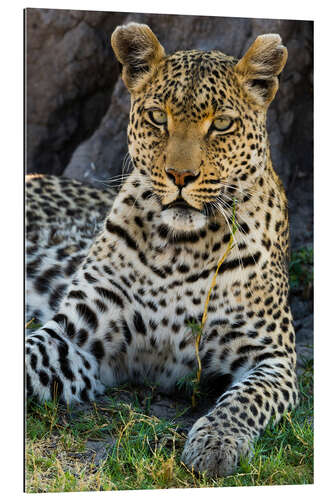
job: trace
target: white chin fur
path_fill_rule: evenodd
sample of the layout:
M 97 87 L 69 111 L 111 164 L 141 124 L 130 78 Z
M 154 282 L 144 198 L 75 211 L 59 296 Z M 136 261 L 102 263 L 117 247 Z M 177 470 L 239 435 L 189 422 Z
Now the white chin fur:
M 177 208 L 171 208 L 161 212 L 161 221 L 169 227 L 174 231 L 189 232 L 197 231 L 201 229 L 206 225 L 207 219 L 205 215 L 198 212 L 194 210 L 185 210 Z

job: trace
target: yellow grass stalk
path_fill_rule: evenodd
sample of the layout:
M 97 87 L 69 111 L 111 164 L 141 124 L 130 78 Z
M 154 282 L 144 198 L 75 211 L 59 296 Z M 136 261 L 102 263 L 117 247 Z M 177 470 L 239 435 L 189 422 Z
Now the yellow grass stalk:
M 224 253 L 218 262 L 210 287 L 205 301 L 204 310 L 201 322 L 198 326 L 195 341 L 195 351 L 197 363 L 197 368 L 196 377 L 194 380 L 194 387 L 192 395 L 192 407 L 196 406 L 195 405 L 195 396 L 198 391 L 198 387 L 200 382 L 202 370 L 202 366 L 199 351 L 200 342 L 202 335 L 203 330 L 207 319 L 208 313 L 208 309 L 211 293 L 215 286 L 218 273 L 221 266 L 231 251 L 234 245 L 234 235 L 237 230 L 237 227 L 235 219 L 236 204 L 236 200 L 234 197 L 233 202 L 233 210 L 232 229 L 229 241 L 226 249 Z

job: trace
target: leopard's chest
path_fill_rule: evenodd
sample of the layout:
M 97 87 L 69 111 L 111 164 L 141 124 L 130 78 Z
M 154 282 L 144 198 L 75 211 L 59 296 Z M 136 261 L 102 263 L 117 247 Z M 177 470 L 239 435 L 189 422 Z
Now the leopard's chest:
M 102 305 L 102 310 L 98 314 L 98 328 L 91 339 L 92 344 L 96 338 L 103 343 L 105 354 L 102 364 L 102 378 L 107 385 L 124 381 L 129 378 L 138 381 L 150 380 L 166 389 L 173 388 L 177 381 L 196 369 L 195 339 L 205 310 L 207 317 L 200 345 L 200 358 L 205 360 L 208 355 L 210 362 L 203 366 L 204 371 L 212 373 L 216 371 L 228 373 L 235 354 L 240 346 L 239 335 L 233 340 L 233 331 L 239 329 L 239 324 L 243 323 L 242 330 L 246 331 L 245 313 L 250 301 L 246 296 L 247 289 L 245 285 L 257 264 L 252 255 L 257 251 L 252 248 L 251 257 L 247 259 L 245 268 L 239 263 L 240 249 L 234 249 L 229 253 L 225 269 L 216 276 L 216 283 L 212 286 L 217 263 L 228 242 L 220 245 L 219 252 L 214 253 L 215 240 L 209 241 L 205 238 L 193 245 L 170 245 L 155 253 L 139 245 L 129 247 L 124 238 L 110 237 L 109 254 L 98 255 L 83 273 L 88 271 L 98 282 L 89 287 L 89 303 Z M 223 237 L 214 233 L 214 238 L 222 241 Z M 223 339 L 226 334 L 229 341 L 226 347 Z M 240 252 L 250 252 L 248 247 Z
M 185 276 L 174 274 L 165 279 L 155 279 L 150 275 L 149 284 L 139 277 L 132 285 L 130 291 L 131 302 L 122 311 L 117 320 L 118 328 L 122 331 L 126 328 L 128 334 L 126 350 L 111 359 L 118 364 L 118 374 L 121 380 L 145 381 L 156 384 L 164 390 L 170 390 L 185 376 L 195 371 L 197 367 L 197 360 L 195 352 L 195 344 L 205 307 L 208 313 L 208 319 L 204 328 L 200 348 L 200 358 L 204 359 L 207 354 L 214 352 L 218 355 L 221 348 L 219 342 L 228 327 L 236 322 L 236 318 L 239 313 L 239 300 L 234 298 L 233 307 L 230 307 L 230 300 L 223 296 L 224 281 L 218 278 L 216 287 L 212 290 L 207 306 L 206 302 L 214 273 L 203 274 L 193 273 Z M 219 371 L 223 374 L 223 366 Z M 226 364 L 226 374 L 229 369 Z M 214 363 L 211 368 L 214 372 Z

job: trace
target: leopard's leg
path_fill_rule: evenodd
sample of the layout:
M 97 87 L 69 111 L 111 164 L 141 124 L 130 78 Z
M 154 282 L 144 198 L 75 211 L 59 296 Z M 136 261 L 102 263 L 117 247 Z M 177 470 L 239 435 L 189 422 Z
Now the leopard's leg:
M 219 476 L 228 475 L 234 472 L 239 462 L 240 456 L 250 456 L 252 441 L 264 430 L 273 415 L 278 422 L 284 412 L 296 405 L 298 400 L 297 383 L 293 362 L 286 359 L 271 358 L 258 364 L 245 375 L 242 380 L 232 385 L 218 400 L 216 405 L 208 414 L 197 421 L 191 429 L 183 452 L 182 459 L 187 466 L 197 472 L 205 472 L 211 476 Z
M 100 380 L 99 373 L 99 363 L 95 356 L 79 347 L 65 334 L 62 326 L 54 320 L 48 322 L 40 329 L 26 338 L 26 382 L 27 396 L 36 398 L 40 401 L 58 398 L 66 403 L 86 401 L 94 399 L 96 395 L 103 393 L 104 387 Z
M 96 395 L 103 392 L 103 385 L 113 386 L 126 380 L 127 376 L 127 347 L 131 341 L 125 327 L 124 312 L 132 301 L 130 294 L 118 282 L 111 269 L 104 260 L 96 261 L 88 256 L 76 272 L 62 299 L 57 312 L 43 327 L 28 337 L 26 342 L 27 348 L 26 366 L 27 376 L 27 394 L 35 397 L 40 400 L 51 399 L 56 396 L 67 403 L 94 399 Z

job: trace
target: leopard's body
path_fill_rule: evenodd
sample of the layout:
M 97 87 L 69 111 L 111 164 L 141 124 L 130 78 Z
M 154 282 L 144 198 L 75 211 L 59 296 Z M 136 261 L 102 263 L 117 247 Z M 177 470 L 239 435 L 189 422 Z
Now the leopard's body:
M 229 243 L 233 219 L 235 223 L 234 246 L 221 267 L 209 302 L 208 313 L 200 344 L 203 380 L 218 376 L 221 384 L 221 396 L 213 409 L 193 426 L 183 453 L 183 460 L 195 470 L 205 470 L 210 474 L 228 474 L 236 467 L 240 455 L 249 453 L 252 439 L 264 429 L 273 414 L 278 418 L 297 403 L 295 339 L 288 299 L 288 220 L 285 194 L 271 163 L 265 122 L 266 110 L 277 89 L 276 75 L 282 70 L 286 56 L 278 35 L 267 35 L 239 61 L 218 52 L 186 51 L 167 56 L 150 30 L 142 25 L 131 24 L 117 29 L 113 37 L 113 47 L 123 67 L 123 78 L 132 95 L 131 115 L 128 129 L 129 149 L 135 167 L 117 196 L 111 191 L 97 191 L 70 180 L 36 176 L 28 180 L 28 250 L 28 316 L 38 316 L 47 323 L 27 339 L 27 393 L 42 399 L 52 398 L 55 393 L 67 402 L 93 398 L 107 387 L 129 380 L 154 382 L 164 391 L 172 391 L 179 380 L 196 370 L 195 339 L 189 321 L 200 323 L 206 299 L 218 261 Z M 98 224 L 107 212 L 104 224 Z

